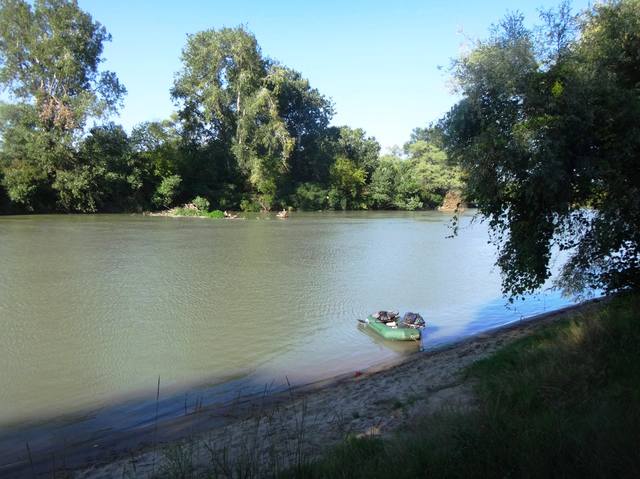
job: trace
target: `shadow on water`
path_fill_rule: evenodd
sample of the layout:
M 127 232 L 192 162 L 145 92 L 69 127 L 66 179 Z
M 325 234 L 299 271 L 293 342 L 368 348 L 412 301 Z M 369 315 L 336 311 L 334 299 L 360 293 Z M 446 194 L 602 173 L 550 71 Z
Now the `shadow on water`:
M 5 425 L 0 433 L 0 477 L 17 477 L 49 475 L 56 470 L 74 469 L 105 462 L 114 457 L 126 455 L 133 451 L 196 435 L 216 427 L 220 427 L 248 414 L 257 408 L 290 400 L 291 387 L 286 377 L 266 382 L 248 373 L 215 385 L 206 382 L 177 390 L 160 386 L 159 398 L 156 402 L 156 390 L 94 410 L 81 411 L 72 416 L 32 418 L 27 425 Z M 533 316 L 574 304 L 557 293 L 552 293 L 512 305 L 503 298 L 493 300 L 477 311 L 472 321 L 465 325 L 464 329 L 452 335 L 437 336 L 440 327 L 428 321 L 421 342 L 386 341 L 361 323 L 356 327 L 381 350 L 387 349 L 402 356 L 422 350 L 433 350 L 471 336 Z M 315 383 L 301 383 L 305 389 L 326 384 L 326 380 Z
M 27 425 L 4 425 L 0 437 L 0 477 L 21 477 L 33 475 L 50 474 L 55 469 L 72 469 L 103 462 L 115 456 L 122 456 L 132 451 L 195 435 L 216 427 L 220 427 L 248 413 L 258 404 L 262 406 L 288 399 L 289 384 L 286 377 L 275 380 L 266 380 L 250 374 L 243 374 L 214 385 L 207 381 L 177 390 L 160 384 L 160 394 L 157 402 L 155 390 L 108 405 L 100 409 L 81 411 L 72 416 L 31 418 Z M 529 317 L 574 303 L 557 293 L 528 298 L 523 302 L 511 304 L 503 298 L 493 300 L 477 311 L 473 319 L 462 330 L 450 335 L 437 336 L 440 327 L 428 321 L 420 342 L 387 341 L 360 323 L 357 328 L 380 350 L 390 350 L 402 356 L 422 350 L 433 350 L 471 336 Z
M 467 323 L 463 329 L 453 334 L 433 337 L 429 332 L 423 337 L 423 350 L 432 350 L 449 345 L 462 339 L 467 338 L 520 321 L 524 321 L 539 315 L 576 304 L 578 301 L 564 296 L 559 290 L 549 289 L 541 293 L 528 295 L 511 303 L 504 297 L 494 299 L 476 311 L 472 320 Z
M 259 409 L 288 401 L 299 387 L 313 388 L 315 383 L 291 386 L 286 377 L 264 383 L 248 375 L 212 386 L 201 385 L 164 393 L 160 379 L 157 401 L 155 390 L 96 410 L 79 411 L 72 415 L 32 418 L 26 425 L 2 425 L 0 432 L 0 478 L 51 476 L 55 473 L 104 463 L 115 457 L 122 457 L 140 449 L 157 447 L 161 448 L 164 443 L 190 437 L 246 416 Z
M 265 381 L 248 374 L 233 378 L 216 385 L 203 383 L 178 390 L 163 387 L 160 377 L 159 398 L 156 402 L 156 391 L 150 391 L 98 409 L 79 411 L 72 415 L 33 418 L 20 424 L 2 425 L 0 432 L 0 477 L 16 477 L 49 475 L 56 470 L 76 469 L 85 466 L 99 464 L 113 457 L 125 455 L 132 451 L 195 435 L 216 427 L 220 427 L 249 413 L 255 408 L 290 400 L 290 392 L 317 387 L 340 378 L 350 377 L 352 373 L 346 373 L 333 379 L 301 384 L 292 387 L 286 377 Z M 402 342 L 386 341 L 370 330 L 358 327 L 380 350 L 387 349 L 401 356 L 417 352 L 420 348 L 420 341 Z M 437 327 L 431 326 L 428 330 L 435 331 Z

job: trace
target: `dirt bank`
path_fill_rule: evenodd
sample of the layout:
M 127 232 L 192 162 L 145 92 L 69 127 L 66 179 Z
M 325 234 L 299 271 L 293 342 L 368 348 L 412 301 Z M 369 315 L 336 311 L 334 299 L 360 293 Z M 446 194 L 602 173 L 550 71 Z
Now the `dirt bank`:
M 75 473 L 74 477 L 91 478 L 124 477 L 133 473 L 137 477 L 147 477 L 180 464 L 198 467 L 231 467 L 236 462 L 266 468 L 294 463 L 301 457 L 310 458 L 343 440 L 347 434 L 359 435 L 363 434 L 384 435 L 414 420 L 417 416 L 447 408 L 473 408 L 474 400 L 472 385 L 462 377 L 464 369 L 472 363 L 491 354 L 503 346 L 531 333 L 549 323 L 593 307 L 593 302 L 544 314 L 485 333 L 436 351 L 412 355 L 398 363 L 381 365 L 362 372 L 357 372 L 329 381 L 291 390 L 286 394 L 238 405 L 231 422 L 222 427 L 212 429 L 169 444 L 158 444 Z

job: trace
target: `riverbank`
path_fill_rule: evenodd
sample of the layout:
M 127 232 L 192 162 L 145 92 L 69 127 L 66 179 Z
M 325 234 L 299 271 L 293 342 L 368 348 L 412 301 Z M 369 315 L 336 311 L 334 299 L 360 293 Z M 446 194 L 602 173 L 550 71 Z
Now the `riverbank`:
M 187 203 L 181 206 L 177 206 L 166 210 L 152 212 L 143 212 L 144 216 L 156 216 L 182 218 L 187 217 L 204 218 L 217 219 L 228 218 L 235 219 L 239 216 L 218 210 L 209 211 L 209 203 L 205 198 L 197 197 L 191 203 Z
M 474 380 L 464 375 L 467 368 L 478 361 L 490 356 L 500 349 L 537 332 L 552 323 L 590 314 L 598 310 L 601 302 L 592 302 L 545 314 L 482 334 L 439 350 L 410 356 L 400 362 L 383 364 L 365 371 L 357 371 L 333 380 L 291 390 L 285 395 L 254 400 L 251 404 L 240 404 L 231 414 L 234 420 L 224 426 L 166 444 L 157 444 L 76 473 L 76 477 L 103 478 L 132 474 L 136 477 L 150 477 L 160 473 L 167 476 L 179 475 L 176 470 L 195 471 L 215 467 L 221 469 L 250 468 L 254 478 L 275 469 L 281 470 L 318 457 L 329 449 L 344 442 L 345 437 L 388 437 L 396 431 L 406 429 L 420 418 L 444 410 L 468 411 L 477 407 L 477 399 L 474 393 Z
M 418 477 L 479 478 L 527 477 L 635 478 L 640 476 L 640 348 L 640 324 L 638 320 L 640 297 L 637 293 L 618 295 L 597 306 L 563 318 L 511 343 L 490 356 L 475 363 L 464 371 L 464 381 L 473 383 L 474 403 L 470 408 L 449 407 L 417 416 L 416 421 L 398 430 L 388 438 L 368 437 L 348 439 L 318 460 L 294 466 L 278 476 L 282 478 L 316 478 L 347 477 L 355 479 L 408 479 Z

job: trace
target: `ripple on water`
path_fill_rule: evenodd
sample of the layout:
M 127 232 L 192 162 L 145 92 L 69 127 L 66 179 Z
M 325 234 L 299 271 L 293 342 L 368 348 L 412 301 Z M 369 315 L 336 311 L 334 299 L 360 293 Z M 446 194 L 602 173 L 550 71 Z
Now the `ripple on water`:
M 3 366 L 3 386 L 0 391 L 0 422 L 91 407 L 137 391 L 153 392 L 159 374 L 164 386 L 200 383 L 213 384 L 231 377 L 243 378 L 243 387 L 256 388 L 285 376 L 297 381 L 309 381 L 360 368 L 415 350 L 415 345 L 390 345 L 359 329 L 356 321 L 374 310 L 390 308 L 422 312 L 430 324 L 428 344 L 434 345 L 517 319 L 522 310 L 527 314 L 565 304 L 555 297 L 512 311 L 504 307 L 485 226 L 462 216 L 460 237 L 447 240 L 449 216 L 434 212 L 420 213 L 338 213 L 296 214 L 288 221 L 249 220 L 234 222 L 118 215 L 9 217 L 0 219 L 0 315 L 4 333 L 0 338 L 0 362 Z

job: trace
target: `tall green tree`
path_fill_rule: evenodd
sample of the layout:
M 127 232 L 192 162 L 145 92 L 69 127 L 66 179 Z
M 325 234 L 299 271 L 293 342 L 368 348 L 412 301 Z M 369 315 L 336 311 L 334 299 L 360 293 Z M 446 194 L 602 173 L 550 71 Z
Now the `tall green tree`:
M 232 153 L 239 169 L 244 172 L 250 185 L 255 189 L 262 207 L 269 210 L 276 194 L 278 177 L 287 171 L 290 157 L 295 141 L 291 136 L 280 113 L 278 98 L 272 87 L 280 85 L 280 72 L 272 68 L 272 63 L 263 58 L 255 37 L 242 27 L 232 29 L 208 30 L 190 36 L 182 55 L 183 69 L 177 76 L 172 92 L 173 97 L 180 107 L 179 115 L 184 123 L 185 131 L 193 141 L 203 146 L 218 141 Z
M 278 64 L 273 64 L 265 81 L 265 85 L 277 98 L 279 114 L 282 118 L 290 136 L 295 141 L 289 164 L 289 169 L 288 173 L 291 183 L 314 182 L 326 182 L 331 159 L 326 150 L 325 135 L 330 121 L 334 113 L 333 105 L 330 100 L 323 95 L 316 89 L 311 87 L 309 81 L 296 71 Z
M 104 43 L 112 39 L 104 27 L 79 8 L 76 0 L 36 0 L 32 6 L 24 0 L 1 0 L 0 5 L 0 50 L 2 61 L 0 69 L 0 83 L 15 98 L 23 102 L 35 104 L 41 127 L 48 130 L 72 131 L 82 127 L 88 116 L 97 117 L 116 110 L 125 91 L 113 72 L 99 70 Z
M 372 208 L 413 210 L 425 208 L 434 208 L 440 206 L 447 192 L 452 191 L 460 191 L 463 186 L 463 176 L 459 167 L 451 164 L 446 153 L 433 142 L 417 138 L 431 138 L 423 135 L 424 129 L 415 129 L 411 139 L 404 147 L 405 153 L 402 157 L 390 155 L 383 156 L 379 161 L 368 185 L 368 203 Z
M 58 141 L 58 136 L 45 131 L 38 127 L 38 113 L 33 105 L 24 103 L 20 104 L 0 104 L 0 133 L 1 137 L 0 166 L 2 173 L 2 183 L 8 197 L 12 203 L 28 210 L 48 211 L 55 207 L 57 197 L 52 186 L 58 165 L 71 163 L 71 153 L 66 143 Z
M 449 153 L 468 173 L 468 194 L 476 200 L 481 211 L 489 220 L 499 252 L 498 263 L 503 273 L 503 287 L 506 293 L 515 295 L 533 290 L 543 284 L 551 274 L 550 261 L 553 248 L 565 250 L 569 257 L 559 283 L 571 290 L 593 287 L 609 290 L 640 286 L 640 99 L 640 0 L 621 0 L 600 3 L 585 12 L 578 23 L 566 5 L 543 15 L 542 35 L 537 37 L 525 27 L 521 15 L 510 15 L 495 28 L 490 38 L 477 43 L 470 53 L 455 61 L 454 72 L 462 99 L 445 118 L 443 125 Z
M 199 189 L 190 183 L 185 187 L 182 177 L 187 173 L 185 163 L 191 165 L 191 161 L 187 161 L 182 141 L 182 137 L 179 125 L 174 119 L 168 120 L 142 123 L 135 126 L 131 132 L 130 141 L 131 151 L 139 164 L 145 166 L 147 173 L 147 179 L 142 188 L 143 205 L 150 198 L 152 206 L 156 208 L 169 208 L 179 201 L 182 192 L 186 189 L 191 191 Z M 198 175 L 193 176 L 202 179 L 207 179 L 206 170 L 200 170 Z M 191 195 L 190 199 L 198 195 Z
M 403 161 L 393 156 L 384 156 L 379 159 L 378 165 L 373 173 L 369 187 L 369 205 L 375 209 L 391 209 L 395 207 L 394 200 L 396 193 L 396 188 L 398 177 L 399 162 Z
M 407 162 L 413 181 L 408 181 L 409 184 L 414 183 L 417 187 L 416 191 L 405 195 L 404 203 L 416 194 L 424 206 L 434 208 L 441 205 L 446 194 L 450 191 L 460 191 L 463 186 L 463 175 L 459 166 L 451 164 L 444 150 L 438 147 L 436 138 L 435 142 L 421 140 L 410 142 L 405 146 L 408 156 Z
M 326 154 L 332 162 L 329 170 L 331 187 L 329 193 L 329 203 L 332 208 L 339 209 L 362 209 L 367 207 L 367 192 L 366 185 L 370 182 L 379 160 L 380 144 L 372 137 L 367 137 L 365 131 L 344 126 L 327 128 L 324 146 Z
M 56 178 L 59 173 L 77 171 L 72 150 L 89 118 L 101 118 L 117 110 L 125 91 L 113 72 L 99 70 L 104 43 L 111 39 L 104 27 L 79 8 L 76 0 L 37 0 L 32 4 L 22 0 L 0 0 L 0 84 L 12 100 L 12 104 L 3 106 L 3 147 L 0 159 L 4 173 L 4 184 L 11 200 L 30 210 L 51 201 L 47 190 L 56 189 Z M 19 146 L 14 142 L 19 138 L 24 142 Z
M 332 207 L 336 209 L 361 209 L 365 206 L 363 198 L 363 193 L 366 183 L 366 170 L 360 167 L 352 160 L 344 156 L 338 156 L 330 169 L 330 174 L 332 187 L 329 193 L 329 202 Z
M 381 147 L 375 138 L 367 136 L 365 131 L 360 128 L 352 128 L 344 126 L 339 128 L 337 137 L 334 141 L 335 152 L 337 157 L 341 156 L 350 159 L 358 168 L 362 168 L 366 174 L 367 181 L 375 169 L 378 162 Z

